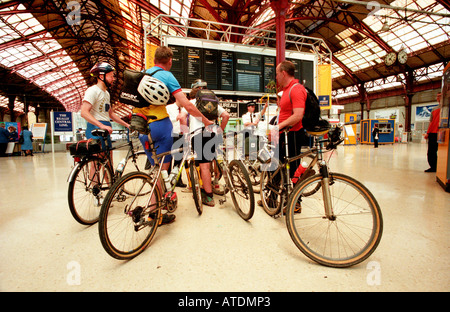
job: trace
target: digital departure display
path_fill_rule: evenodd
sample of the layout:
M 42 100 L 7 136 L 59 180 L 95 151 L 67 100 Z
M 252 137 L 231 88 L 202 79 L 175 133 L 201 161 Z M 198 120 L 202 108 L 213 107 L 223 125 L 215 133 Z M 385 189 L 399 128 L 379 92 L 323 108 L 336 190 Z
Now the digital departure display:
M 185 87 L 185 58 L 184 56 L 185 52 L 185 48 L 180 46 L 170 46 L 171 50 L 172 50 L 173 54 L 172 66 L 171 71 L 179 83 L 182 88 Z
M 202 64 L 203 62 L 201 58 L 202 50 L 198 48 L 194 48 L 188 47 L 186 48 L 187 56 L 187 68 L 186 87 L 189 88 L 194 81 L 198 79 L 203 78 L 202 71 Z
M 218 68 L 219 60 L 218 56 L 220 52 L 218 50 L 204 49 L 203 53 L 204 59 L 203 74 L 203 78 L 208 84 L 208 89 L 215 90 L 219 89 L 219 85 L 218 81 L 219 73 Z
M 236 62 L 236 91 L 262 92 L 263 91 L 261 87 L 262 85 L 262 56 L 253 54 L 236 52 L 235 54 Z
M 220 66 L 221 80 L 220 89 L 223 90 L 230 90 L 230 91 L 234 90 L 234 61 L 233 52 L 220 51 Z
M 171 71 L 182 87 L 183 88 L 190 89 L 193 82 L 197 79 L 204 79 L 208 84 L 208 88 L 212 90 L 235 91 L 262 93 L 270 91 L 265 88 L 271 81 L 276 81 L 276 57 L 272 56 L 233 51 L 225 51 L 217 49 L 177 46 L 179 45 L 169 45 L 174 54 Z M 295 74 L 295 78 L 313 90 L 314 82 L 314 61 L 289 58 L 294 64 L 296 69 Z

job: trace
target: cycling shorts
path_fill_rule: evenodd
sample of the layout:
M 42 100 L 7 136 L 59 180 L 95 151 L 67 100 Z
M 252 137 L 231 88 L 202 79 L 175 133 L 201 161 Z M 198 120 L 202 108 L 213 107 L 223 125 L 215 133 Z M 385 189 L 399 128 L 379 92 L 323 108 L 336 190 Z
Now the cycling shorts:
M 91 132 L 95 129 L 99 129 L 99 127 L 87 122 L 86 132 L 85 134 L 87 139 L 94 139 L 102 141 L 102 137 L 98 136 L 93 136 Z M 112 143 L 110 135 L 108 135 L 107 140 L 107 144 L 109 147 L 110 148 L 112 147 Z M 99 121 L 103 124 L 111 127 L 111 123 L 108 121 Z M 102 146 L 104 149 L 103 143 Z
M 152 122 L 148 125 L 150 131 L 151 137 L 154 143 L 153 147 L 156 147 L 156 154 L 167 152 L 172 150 L 173 140 L 172 135 L 172 123 L 168 117 L 163 119 Z M 146 154 L 151 164 L 154 165 L 154 162 L 151 156 L 152 155 L 149 149 L 148 139 L 148 135 L 139 135 L 139 138 L 144 148 Z M 173 156 L 169 155 L 165 157 L 163 164 L 164 163 L 171 162 Z

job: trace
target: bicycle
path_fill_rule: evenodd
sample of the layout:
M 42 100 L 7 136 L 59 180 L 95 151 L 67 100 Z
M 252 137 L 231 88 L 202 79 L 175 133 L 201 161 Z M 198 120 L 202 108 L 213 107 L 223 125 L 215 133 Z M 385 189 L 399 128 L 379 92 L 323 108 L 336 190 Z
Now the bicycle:
M 262 147 L 259 151 L 257 158 L 260 164 L 260 185 L 261 205 L 264 211 L 269 215 L 275 217 L 281 216 L 282 208 L 286 206 L 288 195 L 292 192 L 293 184 L 289 177 L 290 164 L 300 159 L 304 161 L 308 159 L 307 167 L 299 180 L 302 180 L 310 176 L 315 174 L 314 168 L 317 164 L 318 160 L 317 155 L 317 146 L 293 157 L 286 157 L 281 163 L 277 158 L 273 158 L 273 150 L 275 146 L 271 144 L 266 138 Z M 287 143 L 287 134 L 290 128 L 284 129 L 285 141 Z M 286 143 L 286 155 L 288 155 L 288 147 Z
M 102 138 L 96 147 L 95 154 L 87 150 L 76 152 L 71 152 L 75 164 L 68 177 L 68 202 L 70 211 L 75 220 L 81 224 L 86 225 L 92 225 L 98 222 L 99 212 L 105 193 L 110 189 L 111 185 L 121 177 L 126 170 L 129 170 L 128 163 L 130 159 L 134 165 L 134 169 L 140 171 L 144 170 L 147 157 L 144 151 L 139 151 L 134 145 L 132 140 L 133 134 L 127 143 L 119 146 L 113 147 L 106 146 L 104 142 L 109 133 L 105 130 L 97 129 L 92 131 L 93 135 L 98 136 Z M 111 151 L 124 147 L 128 145 L 128 151 L 125 158 L 119 164 L 114 171 L 112 167 L 112 155 Z M 77 144 L 86 144 L 84 142 Z
M 226 195 L 229 191 L 234 207 L 241 218 L 247 221 L 251 219 L 254 213 L 255 202 L 252 182 L 246 167 L 241 160 L 237 159 L 229 160 L 228 146 L 227 142 L 234 142 L 234 133 L 230 133 L 230 135 L 224 134 L 223 137 L 224 139 L 217 149 L 218 153 L 217 157 L 212 162 L 212 174 L 218 172 L 217 182 L 223 176 L 225 183 L 221 185 L 219 183 L 219 189 L 223 189 L 223 192 L 215 192 L 215 194 L 223 196 L 223 198 L 219 200 L 219 204 L 223 205 L 226 201 Z
M 183 146 L 164 153 L 156 154 L 156 149 L 149 133 L 149 146 L 154 164 L 148 172 L 132 172 L 124 176 L 115 183 L 107 194 L 100 211 L 99 220 L 99 234 L 102 245 L 107 253 L 114 258 L 121 260 L 129 260 L 143 252 L 152 240 L 162 220 L 162 209 L 173 212 L 177 209 L 177 194 L 173 191 L 187 161 L 190 167 L 195 157 L 189 139 L 195 132 L 186 135 Z M 165 157 L 177 154 L 183 154 L 179 170 L 173 169 L 170 175 L 165 182 L 161 174 Z M 202 215 L 202 206 L 196 206 L 198 214 Z
M 288 197 L 286 213 L 286 225 L 291 238 L 299 250 L 310 259 L 322 265 L 341 268 L 353 266 L 367 259 L 376 249 L 381 239 L 383 228 L 383 221 L 380 207 L 372 193 L 361 183 L 353 178 L 343 174 L 331 172 L 323 156 L 324 143 L 328 143 L 327 150 L 333 150 L 343 141 L 334 133 L 325 130 L 316 132 L 307 132 L 314 137 L 314 148 L 307 153 L 314 153 L 313 163 L 315 160 L 319 167 L 319 173 L 301 180 L 297 183 Z M 319 138 L 327 133 L 331 134 L 327 140 Z

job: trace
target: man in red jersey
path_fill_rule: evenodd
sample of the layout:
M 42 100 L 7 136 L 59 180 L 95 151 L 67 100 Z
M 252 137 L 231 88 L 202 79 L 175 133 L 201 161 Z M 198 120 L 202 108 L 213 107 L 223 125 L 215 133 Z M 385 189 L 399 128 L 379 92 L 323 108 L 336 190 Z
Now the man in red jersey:
M 302 145 L 307 145 L 307 139 L 306 134 L 302 126 L 302 119 L 304 114 L 307 92 L 303 85 L 294 77 L 295 71 L 295 65 L 289 61 L 283 61 L 276 67 L 276 78 L 279 90 L 283 90 L 279 105 L 280 109 L 278 119 L 278 126 L 272 129 L 271 134 L 271 139 L 277 146 L 277 150 L 280 161 L 286 156 L 285 139 L 285 135 L 282 130 L 290 126 L 288 134 L 288 152 L 290 157 L 300 154 Z M 300 164 L 300 160 L 290 164 L 290 176 L 292 177 L 296 169 Z
M 437 155 L 438 147 L 437 136 L 440 118 L 440 108 L 436 108 L 431 112 L 430 123 L 426 134 L 424 139 L 428 139 L 428 145 L 427 158 L 430 168 L 424 171 L 426 172 L 436 172 L 437 162 Z M 441 98 L 441 92 L 437 96 L 437 100 L 440 105 Z

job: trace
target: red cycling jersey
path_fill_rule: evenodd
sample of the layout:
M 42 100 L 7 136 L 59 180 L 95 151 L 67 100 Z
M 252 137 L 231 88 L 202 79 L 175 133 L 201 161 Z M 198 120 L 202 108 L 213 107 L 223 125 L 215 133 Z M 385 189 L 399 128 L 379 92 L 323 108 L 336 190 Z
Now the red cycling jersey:
M 299 84 L 297 79 L 293 79 L 283 90 L 282 96 L 280 100 L 280 108 L 278 124 L 289 118 L 293 113 L 293 108 L 305 108 L 305 103 L 307 96 L 306 90 L 303 85 Z M 299 131 L 302 127 L 302 121 L 300 120 L 297 124 L 293 125 L 290 131 Z M 290 97 L 288 96 L 290 91 Z

